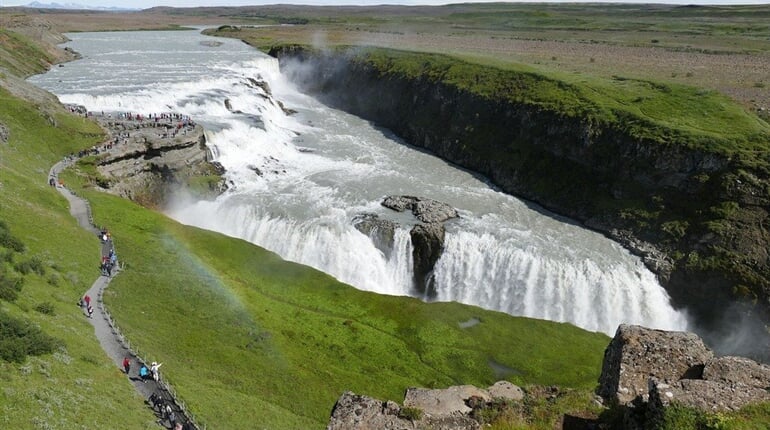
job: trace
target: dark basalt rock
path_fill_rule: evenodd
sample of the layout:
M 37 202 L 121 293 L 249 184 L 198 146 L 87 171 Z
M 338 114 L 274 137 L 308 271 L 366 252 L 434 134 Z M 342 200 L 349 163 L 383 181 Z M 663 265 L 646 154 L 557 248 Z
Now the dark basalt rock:
M 416 224 L 410 232 L 413 248 L 413 272 L 415 287 L 419 293 L 429 298 L 434 298 L 437 294 L 433 269 L 444 250 L 444 239 L 445 231 L 444 226 L 440 223 Z
M 383 206 L 399 212 L 409 210 L 421 221 L 425 223 L 439 223 L 458 216 L 456 209 L 445 203 L 434 200 L 411 196 L 387 196 L 382 203 Z

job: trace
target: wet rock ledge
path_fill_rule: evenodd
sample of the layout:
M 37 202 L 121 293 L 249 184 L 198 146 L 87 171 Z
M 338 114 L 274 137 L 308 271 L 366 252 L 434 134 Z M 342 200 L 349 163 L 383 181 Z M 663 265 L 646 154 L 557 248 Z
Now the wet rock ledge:
M 86 113 L 84 107 L 70 106 L 71 110 L 94 118 L 109 134 L 108 141 L 80 155 L 95 155 L 96 185 L 111 193 L 127 198 L 147 207 L 160 208 L 166 204 L 173 193 L 185 191 L 199 198 L 211 198 L 226 190 L 226 185 L 222 176 L 224 169 L 219 163 L 210 161 L 211 157 L 207 147 L 203 128 L 187 117 L 173 113 L 153 114 L 149 116 L 131 113 Z

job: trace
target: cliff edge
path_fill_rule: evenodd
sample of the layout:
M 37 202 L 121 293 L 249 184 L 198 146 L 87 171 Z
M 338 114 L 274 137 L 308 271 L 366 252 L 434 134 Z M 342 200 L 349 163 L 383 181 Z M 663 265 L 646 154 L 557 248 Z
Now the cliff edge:
M 442 158 L 482 174 L 506 192 L 532 201 L 558 214 L 568 216 L 616 240 L 643 259 L 669 293 L 676 307 L 686 308 L 710 342 L 734 329 L 731 323 L 759 313 L 764 321 L 770 321 L 770 232 L 765 226 L 770 224 L 770 126 L 742 111 L 721 120 L 745 123 L 734 134 L 690 131 L 684 125 L 678 128 L 634 114 L 631 109 L 604 106 L 583 95 L 586 89 L 530 73 L 492 69 L 437 55 L 373 49 L 318 51 L 292 45 L 273 48 L 269 53 L 280 60 L 282 71 L 303 89 L 330 104 L 388 128 L 413 145 L 430 150 Z M 664 102 L 683 96 L 704 111 L 730 101 L 700 95 L 696 88 L 675 88 L 648 82 L 636 82 Z M 760 342 L 761 348 L 752 354 L 770 355 L 768 342 Z M 757 334 L 764 332 L 764 322 L 753 322 Z M 756 347 L 756 336 L 745 346 Z M 693 121 L 708 121 L 692 114 Z

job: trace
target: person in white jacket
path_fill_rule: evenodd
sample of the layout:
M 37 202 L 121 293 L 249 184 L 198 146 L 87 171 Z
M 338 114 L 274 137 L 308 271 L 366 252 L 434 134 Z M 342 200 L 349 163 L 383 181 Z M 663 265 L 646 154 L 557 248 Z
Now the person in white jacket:
M 150 371 L 154 380 L 158 383 L 159 378 L 159 374 L 158 370 L 162 363 L 152 362 L 150 369 Z

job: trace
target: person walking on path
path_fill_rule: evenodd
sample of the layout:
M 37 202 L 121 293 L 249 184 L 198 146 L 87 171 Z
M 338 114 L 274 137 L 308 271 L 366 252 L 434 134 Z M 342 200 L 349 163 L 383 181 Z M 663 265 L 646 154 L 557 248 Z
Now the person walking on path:
M 86 305 L 86 307 L 90 307 L 91 299 L 91 297 L 87 294 L 86 294 L 83 299 Z
M 122 364 L 126 375 L 129 375 L 130 369 L 130 362 L 129 357 L 126 356 L 123 361 Z
M 159 380 L 159 368 L 162 364 L 163 363 L 152 362 L 150 369 L 153 378 L 157 383 Z

